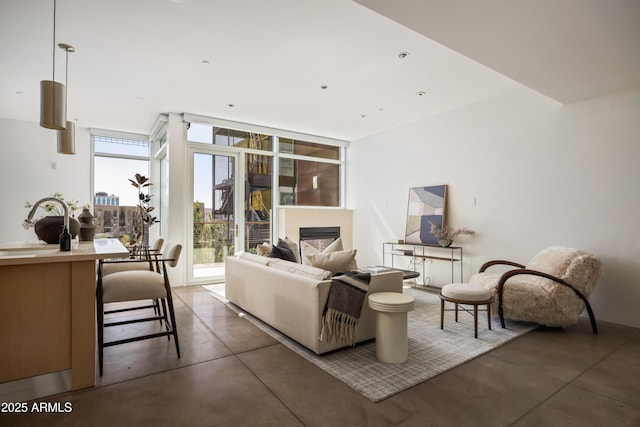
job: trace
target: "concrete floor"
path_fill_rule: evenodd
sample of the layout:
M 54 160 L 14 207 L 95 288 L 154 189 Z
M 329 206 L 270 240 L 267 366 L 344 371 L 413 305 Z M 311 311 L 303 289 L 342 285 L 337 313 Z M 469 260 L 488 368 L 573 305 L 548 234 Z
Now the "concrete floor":
M 383 401 L 375 404 L 285 347 L 233 312 L 201 287 L 174 288 L 182 357 L 177 359 L 173 341 L 162 338 L 112 347 L 105 349 L 105 373 L 95 388 L 38 399 L 36 403 L 45 402 L 53 412 L 17 414 L 0 413 L 0 426 L 147 426 L 439 426 L 640 426 L 640 330 L 599 322 L 600 334 L 594 337 L 586 320 L 567 330 L 543 328 L 533 331 L 467 363 Z

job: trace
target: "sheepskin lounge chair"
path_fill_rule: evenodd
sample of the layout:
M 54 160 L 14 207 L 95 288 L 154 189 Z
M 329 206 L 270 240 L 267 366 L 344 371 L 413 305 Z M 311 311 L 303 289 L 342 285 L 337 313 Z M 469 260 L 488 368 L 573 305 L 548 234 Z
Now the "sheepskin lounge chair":
M 579 315 L 586 307 L 591 323 L 593 333 L 597 335 L 597 328 L 593 312 L 589 303 L 588 298 L 598 280 L 601 270 L 601 264 L 598 257 L 578 249 L 555 246 L 540 251 L 526 266 L 515 262 L 500 260 L 486 262 L 475 275 L 471 276 L 470 283 L 481 285 L 490 290 L 494 299 L 493 313 L 497 309 L 503 327 L 505 327 L 505 317 L 513 320 L 528 321 L 551 327 L 567 327 L 577 323 Z M 496 265 L 504 265 L 515 268 L 505 272 L 488 272 L 487 269 Z

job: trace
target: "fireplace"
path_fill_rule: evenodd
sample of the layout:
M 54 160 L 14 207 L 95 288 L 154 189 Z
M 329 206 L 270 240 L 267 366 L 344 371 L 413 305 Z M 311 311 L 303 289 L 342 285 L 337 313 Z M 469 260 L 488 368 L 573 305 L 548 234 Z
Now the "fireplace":
M 340 236 L 340 227 L 336 226 L 331 227 L 299 227 L 299 235 L 300 241 L 304 241 L 309 244 L 322 251 Z
M 278 208 L 277 233 L 280 236 L 285 236 L 297 243 L 303 239 L 300 235 L 300 229 L 305 228 L 334 228 L 330 237 L 334 239 L 340 236 L 344 249 L 351 249 L 353 246 L 353 237 L 352 233 L 353 223 L 353 214 L 352 210 L 344 209 L 322 208 L 282 207 Z

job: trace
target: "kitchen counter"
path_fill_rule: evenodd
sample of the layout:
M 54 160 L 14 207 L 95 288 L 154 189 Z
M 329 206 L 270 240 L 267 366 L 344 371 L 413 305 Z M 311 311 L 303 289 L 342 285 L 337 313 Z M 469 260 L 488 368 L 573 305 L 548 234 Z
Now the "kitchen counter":
M 97 239 L 97 240 L 85 242 L 73 242 L 71 251 L 63 252 L 59 251 L 59 245 L 55 244 L 42 244 L 30 242 L 6 243 L 0 243 L 0 266 L 7 265 L 53 263 L 63 262 L 95 260 L 109 258 L 123 258 L 128 256 L 129 252 L 118 239 Z
M 18 380 L 61 371 L 70 371 L 70 390 L 76 390 L 93 386 L 95 382 L 95 297 L 96 261 L 100 259 L 129 257 L 129 251 L 116 239 L 100 239 L 90 242 L 73 242 L 71 252 L 60 252 L 57 245 L 23 244 L 8 243 L 0 244 L 0 383 Z

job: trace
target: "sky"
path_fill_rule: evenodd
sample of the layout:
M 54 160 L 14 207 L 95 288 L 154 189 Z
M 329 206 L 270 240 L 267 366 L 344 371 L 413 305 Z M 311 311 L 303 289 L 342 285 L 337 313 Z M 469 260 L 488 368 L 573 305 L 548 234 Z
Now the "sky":
M 121 206 L 134 206 L 138 204 L 138 190 L 127 180 L 130 178 L 135 180 L 135 174 L 139 173 L 142 175 L 149 176 L 148 167 L 148 161 L 122 159 L 118 159 L 106 157 L 95 157 L 94 170 L 94 192 L 105 192 L 109 194 L 119 196 Z M 122 177 L 115 180 L 114 177 Z
M 124 206 L 133 206 L 138 204 L 138 190 L 132 186 L 128 179 L 135 179 L 136 172 L 149 177 L 148 161 L 98 156 L 94 160 L 94 192 L 105 192 L 119 197 L 119 205 Z M 206 208 L 211 209 L 213 204 L 212 197 L 213 179 L 217 184 L 228 178 L 229 170 L 228 157 L 224 155 L 217 155 L 197 152 L 194 156 L 194 180 L 193 201 L 204 203 Z M 149 156 L 149 146 L 124 143 L 120 139 L 101 138 L 97 137 L 95 144 L 95 153 L 105 153 L 118 155 Z M 189 137 L 195 140 L 210 143 L 211 137 L 211 128 L 193 126 Z M 159 183 L 151 183 L 158 186 L 158 188 L 152 187 L 151 194 L 156 193 L 159 189 Z M 214 158 L 216 166 L 214 178 L 213 162 Z M 221 200 L 216 200 L 218 206 Z M 216 196 L 220 199 L 220 192 Z M 154 206 L 153 199 L 151 205 Z
M 148 162 L 144 161 L 96 156 L 94 166 L 94 192 L 105 192 L 109 194 L 119 196 L 121 206 L 133 206 L 138 204 L 138 193 L 136 188 L 131 185 L 127 178 L 134 179 L 136 172 L 149 177 Z M 212 208 L 212 159 L 213 155 L 209 154 L 196 153 L 194 159 L 194 171 L 195 175 L 193 200 L 204 203 L 206 208 Z M 227 178 L 226 156 L 215 156 L 220 163 L 217 169 L 216 183 Z M 152 195 L 160 188 L 151 190 Z M 158 183 L 151 183 L 158 186 Z M 153 199 L 151 205 L 154 206 Z

